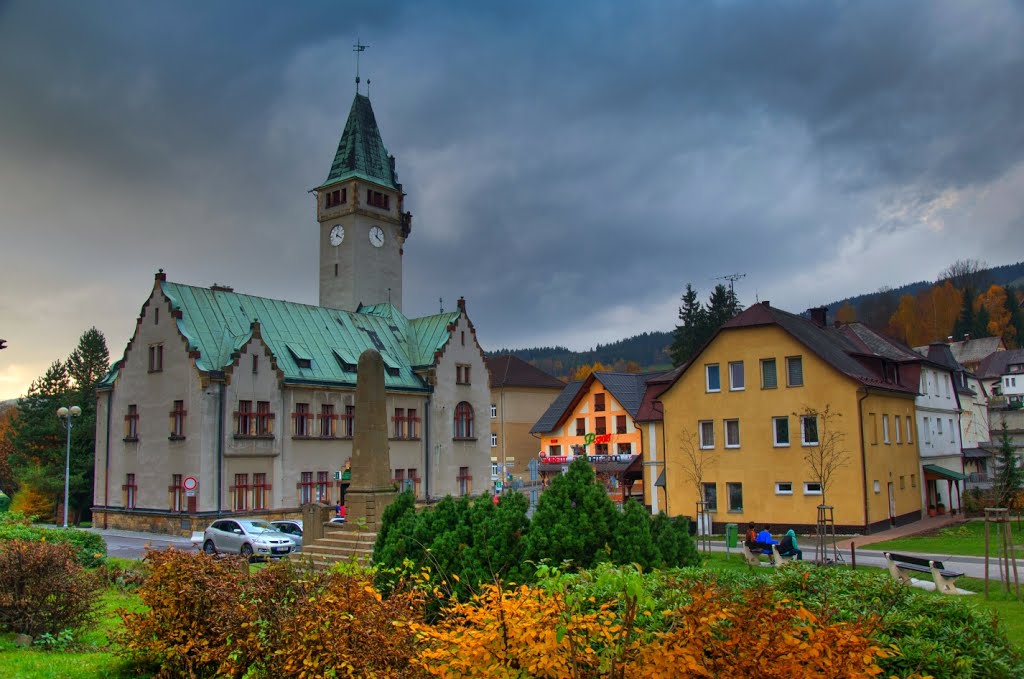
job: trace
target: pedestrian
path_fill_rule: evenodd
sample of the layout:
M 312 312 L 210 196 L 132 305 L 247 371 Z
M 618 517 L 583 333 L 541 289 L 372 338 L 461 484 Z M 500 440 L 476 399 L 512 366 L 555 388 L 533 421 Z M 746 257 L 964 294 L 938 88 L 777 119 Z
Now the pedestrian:
M 757 533 L 755 523 L 751 521 L 746 532 L 745 539 L 745 543 L 748 549 L 752 551 L 756 549 Z
M 766 524 L 757 536 L 756 541 L 762 549 L 763 553 L 770 556 L 772 553 L 771 546 L 774 545 L 779 544 L 778 541 L 774 540 L 771 535 L 771 526 Z
M 795 556 L 798 561 L 802 561 L 802 552 L 797 542 L 794 529 L 789 529 L 786 533 L 781 542 L 779 548 L 780 555 L 784 557 L 791 557 Z

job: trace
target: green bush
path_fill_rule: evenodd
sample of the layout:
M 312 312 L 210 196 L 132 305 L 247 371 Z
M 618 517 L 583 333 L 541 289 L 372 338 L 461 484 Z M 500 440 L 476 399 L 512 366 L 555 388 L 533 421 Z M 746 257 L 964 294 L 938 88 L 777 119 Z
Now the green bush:
M 102 563 L 107 551 L 105 540 L 98 534 L 71 528 L 50 529 L 32 524 L 29 519 L 17 512 L 0 513 L 0 543 L 13 540 L 67 544 L 74 549 L 75 557 L 79 564 L 85 567 L 94 567 Z
M 98 601 L 99 589 L 96 578 L 75 561 L 74 550 L 70 545 L 18 540 L 0 541 L 0 630 L 26 634 L 35 637 L 45 634 L 58 635 L 67 630 L 76 630 L 90 621 Z
M 4 513 L 8 511 L 11 503 L 11 498 L 0 490 L 0 513 Z

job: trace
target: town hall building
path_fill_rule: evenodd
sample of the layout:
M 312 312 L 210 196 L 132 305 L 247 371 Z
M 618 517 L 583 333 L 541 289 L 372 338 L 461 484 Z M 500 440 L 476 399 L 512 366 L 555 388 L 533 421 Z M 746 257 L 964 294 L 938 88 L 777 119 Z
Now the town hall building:
M 392 157 L 386 152 L 368 96 L 357 93 L 327 179 L 315 190 L 319 228 L 319 306 L 246 295 L 225 286 L 198 287 L 174 281 L 161 269 L 141 310 L 132 339 L 97 390 L 94 526 L 173 532 L 201 530 L 217 515 L 296 516 L 304 503 L 342 503 L 354 430 L 360 425 L 354 403 L 357 361 L 364 349 L 375 348 L 384 359 L 392 475 L 397 487 L 412 489 L 420 501 L 452 495 L 474 495 L 489 490 L 490 464 L 488 414 L 490 399 L 487 367 L 462 298 L 453 311 L 412 319 L 402 314 L 403 258 L 412 223 Z

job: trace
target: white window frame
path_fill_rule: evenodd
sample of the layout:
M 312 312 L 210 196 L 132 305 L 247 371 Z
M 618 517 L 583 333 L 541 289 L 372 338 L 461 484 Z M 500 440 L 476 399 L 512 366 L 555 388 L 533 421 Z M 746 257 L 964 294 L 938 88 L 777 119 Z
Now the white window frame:
M 497 405 L 492 403 L 490 406 L 490 417 L 493 419 L 497 418 Z
M 728 363 L 729 369 L 729 377 L 730 383 L 729 387 L 730 391 L 741 391 L 745 390 L 745 376 L 744 361 L 736 361 Z M 738 366 L 740 381 L 743 383 L 739 386 L 736 386 L 735 374 L 734 371 Z
M 790 447 L 792 438 L 791 434 L 791 430 L 789 426 L 789 420 L 788 416 L 777 416 L 772 418 L 773 446 L 777 448 L 782 447 Z M 779 421 L 786 421 L 787 425 L 787 439 L 784 443 L 779 441 L 777 423 Z
M 888 445 L 890 442 L 889 419 L 889 414 L 882 414 L 883 439 L 883 443 Z
M 705 364 L 705 379 L 706 393 L 717 393 L 721 391 L 721 379 L 722 377 L 720 369 L 720 364 L 716 363 L 711 364 Z M 710 371 L 713 367 L 718 373 L 718 387 L 713 390 L 710 386 Z
M 814 482 L 807 482 L 805 481 L 803 485 L 803 495 L 817 495 L 819 496 L 823 494 L 822 488 L 822 484 L 816 481 Z M 817 490 L 814 490 L 810 487 L 817 486 Z
M 802 446 L 807 447 L 817 446 L 820 445 L 820 432 L 817 426 L 817 415 L 802 415 L 800 418 L 800 428 L 801 442 Z M 815 420 L 817 440 L 809 443 L 806 438 L 806 428 L 804 423 L 806 419 L 811 419 Z
M 929 417 L 925 416 L 923 418 L 924 440 L 925 445 L 931 445 L 931 437 Z
M 952 418 L 948 418 L 948 426 L 950 434 L 950 442 L 954 444 L 956 440 L 955 435 L 955 431 Z
M 935 419 L 936 423 L 937 434 L 940 438 L 943 434 L 943 421 L 941 417 L 936 417 Z
M 732 507 L 732 495 L 730 491 L 732 486 L 738 486 L 739 488 L 741 500 L 742 500 L 743 491 L 742 482 L 726 482 L 727 507 L 729 512 L 738 513 L 743 512 L 742 502 L 740 507 Z
M 901 420 L 899 415 L 895 415 L 894 418 L 895 444 L 901 444 Z
M 913 444 L 913 417 L 907 415 L 906 419 L 907 435 L 906 439 L 907 444 Z
M 775 495 L 793 495 L 792 482 L 775 482 Z M 788 490 L 784 488 L 784 486 L 788 486 Z
M 715 449 L 714 420 L 706 420 L 704 421 L 699 421 L 698 426 L 699 444 L 701 449 Z M 706 424 L 710 425 L 711 434 L 710 441 L 706 441 L 704 437 L 704 425 Z
M 726 449 L 736 449 L 741 447 L 740 422 L 738 418 L 723 419 L 724 439 Z M 733 422 L 735 423 L 736 439 L 736 444 L 729 444 L 729 424 Z
M 490 444 L 492 448 L 496 448 L 497 446 L 497 438 L 498 438 L 496 433 L 491 433 L 490 438 Z

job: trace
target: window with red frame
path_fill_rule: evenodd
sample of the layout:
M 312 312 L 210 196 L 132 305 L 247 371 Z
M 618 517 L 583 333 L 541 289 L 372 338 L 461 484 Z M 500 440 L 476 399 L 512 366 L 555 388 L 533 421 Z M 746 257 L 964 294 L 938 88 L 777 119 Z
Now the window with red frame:
M 311 504 L 313 500 L 313 494 L 314 484 L 312 472 L 304 471 L 300 473 L 300 481 L 297 485 L 299 492 L 299 499 L 300 505 L 304 505 Z
M 414 495 L 418 496 L 419 492 L 420 484 L 421 480 L 417 473 L 417 468 L 409 468 L 407 471 L 407 479 L 411 482 Z
M 417 416 L 417 409 L 407 409 L 406 413 L 407 419 L 407 433 L 409 439 L 419 439 L 418 428 L 418 424 L 420 420 Z
M 128 405 L 128 412 L 125 418 L 125 441 L 138 441 L 138 427 L 139 415 L 137 405 Z
M 623 434 L 627 432 L 627 427 L 626 416 L 620 415 L 616 417 L 616 433 Z
M 237 423 L 236 432 L 236 436 L 244 437 L 251 436 L 253 431 L 254 419 L 252 409 L 252 401 L 248 400 L 240 400 L 238 403 L 238 408 L 235 413 Z
M 456 383 L 462 385 L 470 385 L 470 365 L 456 365 Z
M 606 418 L 602 416 L 603 417 L 595 417 L 595 433 L 599 435 L 605 434 L 607 433 L 606 424 Z
M 248 493 L 249 489 L 248 482 L 248 474 L 237 474 L 233 477 L 235 478 L 234 484 L 230 489 L 233 493 L 234 500 L 233 505 L 234 511 L 246 511 L 248 508 Z
M 459 439 L 472 439 L 474 436 L 474 415 L 472 407 L 468 402 L 461 402 L 456 406 L 454 418 L 455 434 L 454 438 Z
M 125 493 L 125 509 L 135 509 L 136 505 L 137 487 L 134 473 L 128 473 L 126 476 L 126 480 L 122 488 Z
M 400 492 L 405 489 L 405 469 L 395 469 L 394 472 L 394 482 Z
M 469 467 L 459 467 L 459 473 L 456 480 L 459 488 L 460 496 L 468 496 L 471 492 L 472 476 L 469 471 Z
M 183 474 L 172 474 L 172 483 L 168 490 L 170 494 L 170 510 L 173 512 L 180 512 L 184 511 L 184 490 L 182 482 L 183 478 Z
M 329 487 L 330 489 L 329 474 L 327 471 L 317 471 L 317 481 L 315 491 L 315 501 L 330 504 L 330 496 Z
M 257 401 L 256 426 L 256 431 L 258 436 L 273 436 L 273 423 L 274 415 L 271 413 L 269 401 Z
M 336 429 L 335 424 L 337 417 L 335 413 L 335 409 L 333 405 L 324 404 L 321 406 L 320 423 L 320 436 L 323 438 L 334 438 Z
M 352 438 L 354 434 L 354 428 L 355 406 L 345 406 L 345 414 L 341 416 L 343 420 L 343 438 Z
M 617 443 L 617 453 L 621 455 L 632 455 L 631 443 Z
M 170 412 L 171 424 L 170 440 L 179 440 L 185 438 L 185 417 L 187 413 L 184 408 L 184 400 L 174 400 L 174 409 Z
M 149 346 L 149 361 L 148 372 L 161 372 L 163 368 L 163 348 L 162 344 L 157 344 Z
M 312 425 L 312 414 L 308 403 L 296 403 L 293 415 L 294 425 L 294 435 L 297 437 L 306 437 L 310 436 Z
M 600 412 L 605 410 L 605 393 L 594 393 L 594 408 L 596 412 Z
M 325 208 L 330 208 L 347 203 L 347 187 L 334 190 L 325 193 Z
M 394 439 L 400 439 L 404 438 L 406 417 L 405 416 L 405 410 L 402 408 L 395 408 L 393 420 L 394 430 Z
M 267 508 L 266 496 L 271 487 L 266 480 L 266 473 L 253 473 L 253 480 L 252 491 L 253 503 L 253 510 L 262 510 Z
M 576 418 L 576 436 L 582 436 L 586 434 L 586 422 L 585 418 Z
M 595 455 L 608 455 L 608 444 L 604 443 L 605 444 L 595 444 Z

